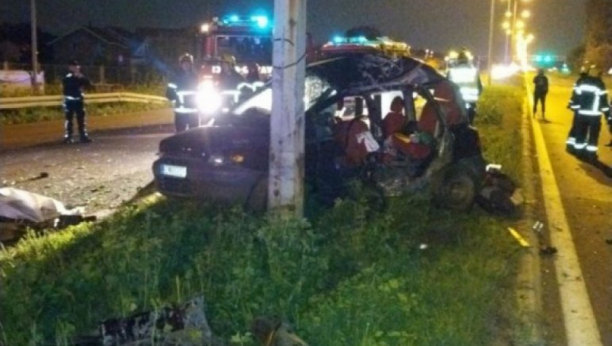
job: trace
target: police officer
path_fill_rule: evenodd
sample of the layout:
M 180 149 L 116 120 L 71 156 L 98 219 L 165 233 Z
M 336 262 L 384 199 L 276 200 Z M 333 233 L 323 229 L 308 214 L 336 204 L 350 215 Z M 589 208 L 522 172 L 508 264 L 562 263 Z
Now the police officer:
M 465 102 L 470 123 L 472 123 L 476 114 L 476 104 L 483 89 L 478 70 L 471 62 L 465 49 L 458 54 L 458 55 L 456 64 L 449 69 L 447 76 L 447 78 L 456 84 L 460 89 L 461 94 Z
M 69 144 L 73 142 L 72 138 L 73 128 L 73 119 L 76 112 L 77 123 L 81 143 L 88 143 L 92 141 L 88 136 L 86 128 L 84 104 L 83 89 L 91 86 L 90 82 L 81 72 L 79 63 L 76 60 L 69 63 L 69 73 L 62 79 L 64 101 L 65 119 L 65 126 L 64 143 Z
M 175 116 L 175 127 L 177 132 L 181 132 L 191 128 L 198 127 L 200 122 L 199 115 L 199 110 L 197 106 L 197 99 L 198 77 L 193 67 L 193 56 L 185 52 L 179 59 L 180 71 L 172 80 L 168 85 L 166 93 L 167 98 L 173 103 Z
M 606 120 L 610 118 L 610 109 L 609 107 L 606 88 L 601 78 L 601 71 L 596 65 L 589 66 L 588 75 L 577 82 L 574 92 L 570 101 L 570 108 L 574 110 L 576 114 L 574 154 L 590 162 L 596 162 L 597 158 L 598 140 L 601 127 L 601 115 L 603 112 L 606 116 Z

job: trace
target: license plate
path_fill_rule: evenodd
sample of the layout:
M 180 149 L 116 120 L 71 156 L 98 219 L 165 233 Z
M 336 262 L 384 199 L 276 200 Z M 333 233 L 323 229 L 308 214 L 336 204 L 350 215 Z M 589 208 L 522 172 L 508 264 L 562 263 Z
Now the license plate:
M 180 178 L 186 178 L 187 174 L 187 167 L 170 165 L 163 164 L 161 167 L 161 174 L 167 176 L 175 177 Z

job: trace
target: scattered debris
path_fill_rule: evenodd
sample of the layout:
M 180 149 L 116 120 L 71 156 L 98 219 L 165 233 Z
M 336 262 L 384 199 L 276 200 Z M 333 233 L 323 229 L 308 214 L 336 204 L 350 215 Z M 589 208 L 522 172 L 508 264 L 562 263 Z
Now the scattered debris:
M 205 345 L 221 345 L 213 336 L 204 312 L 204 298 L 200 296 L 189 301 L 181 306 L 166 306 L 157 311 L 139 313 L 125 318 L 118 318 L 105 320 L 100 325 L 100 336 L 102 340 L 102 345 L 107 346 L 163 345 L 182 345 L 186 346 Z
M 612 245 L 612 238 L 608 239 L 607 238 L 606 242 L 608 245 Z
M 546 246 L 542 246 L 540 249 L 540 254 L 544 256 L 551 256 L 557 253 L 558 251 L 556 247 Z
M 254 321 L 251 327 L 251 333 L 256 339 L 260 341 L 261 345 L 270 346 L 308 346 L 308 344 L 296 335 L 288 324 L 284 323 L 278 317 L 270 318 L 260 317 Z
M 536 221 L 532 227 L 533 231 L 537 233 L 541 233 L 543 229 L 544 225 L 541 221 Z
M 518 205 L 522 204 L 524 200 L 521 193 L 517 193 L 516 185 L 510 177 L 500 171 L 501 165 L 488 164 L 482 184 L 482 188 L 476 199 L 477 204 L 486 211 L 494 214 L 511 215 L 516 211 Z
M 522 237 L 515 229 L 509 227 L 508 230 L 510 233 L 518 242 L 522 247 L 528 247 L 530 246 L 529 242 Z

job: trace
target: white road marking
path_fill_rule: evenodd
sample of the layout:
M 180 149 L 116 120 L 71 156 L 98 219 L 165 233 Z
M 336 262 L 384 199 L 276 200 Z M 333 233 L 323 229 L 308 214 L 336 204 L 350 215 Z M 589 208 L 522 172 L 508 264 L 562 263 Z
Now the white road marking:
M 547 150 L 540 123 L 531 116 L 533 128 L 546 211 L 552 245 L 558 249 L 555 262 L 556 277 L 559 289 L 568 346 L 603 346 L 582 273 L 575 246 L 563 206 L 559 190 Z M 532 95 L 530 85 L 526 78 L 525 83 L 528 95 Z M 533 98 L 528 97 L 530 105 L 529 111 L 533 109 Z

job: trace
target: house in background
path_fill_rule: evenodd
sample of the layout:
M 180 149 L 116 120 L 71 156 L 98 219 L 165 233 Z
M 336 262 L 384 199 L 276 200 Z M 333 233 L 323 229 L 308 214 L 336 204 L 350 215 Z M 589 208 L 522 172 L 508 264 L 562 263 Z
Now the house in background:
M 135 36 L 143 38 L 143 44 L 139 53 L 143 56 L 146 63 L 154 66 L 161 71 L 166 72 L 175 68 L 178 64 L 178 60 L 179 56 L 185 53 L 189 53 L 195 56 L 196 54 L 198 42 L 197 37 L 197 30 L 194 28 L 174 29 L 160 28 L 146 28 L 137 28 L 135 32 Z
M 90 26 L 82 26 L 48 43 L 53 49 L 56 63 L 63 64 L 75 59 L 79 61 L 82 65 L 103 65 L 107 66 L 128 65 L 136 47 L 140 45 L 142 41 L 129 31 L 118 28 L 110 27 L 106 27 L 102 28 Z
M 138 28 L 133 32 L 122 28 L 110 26 L 103 27 L 83 26 L 55 39 L 47 44 L 54 49 L 55 63 L 64 64 L 76 58 L 83 65 L 103 65 L 107 66 L 148 64 L 163 68 L 176 65 L 177 57 L 186 52 L 196 55 L 197 42 L 197 32 L 196 28 L 177 29 L 155 28 Z

